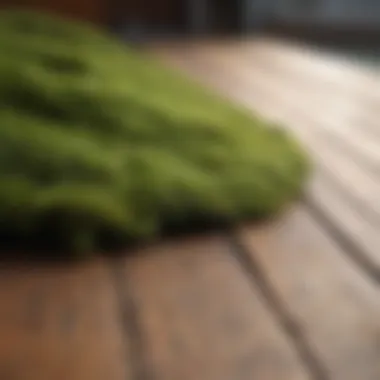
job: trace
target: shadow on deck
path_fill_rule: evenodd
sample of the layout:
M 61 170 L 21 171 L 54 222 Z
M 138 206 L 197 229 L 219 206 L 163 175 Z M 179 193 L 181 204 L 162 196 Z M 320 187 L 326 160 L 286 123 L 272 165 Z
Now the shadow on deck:
M 378 73 L 289 45 L 267 40 L 217 43 L 208 42 L 183 45 L 172 44 L 155 46 L 151 50 L 163 60 L 268 118 L 290 128 L 312 152 L 316 165 L 316 172 L 305 201 L 279 220 L 260 227 L 244 227 L 228 236 L 217 234 L 172 241 L 143 249 L 132 257 L 62 267 L 18 268 L 4 266 L 0 268 L 0 379 L 57 380 L 126 380 L 380 380 L 380 300 L 379 293 L 380 265 L 378 225 L 380 220 L 379 189 L 380 132 L 378 122 L 380 99 Z

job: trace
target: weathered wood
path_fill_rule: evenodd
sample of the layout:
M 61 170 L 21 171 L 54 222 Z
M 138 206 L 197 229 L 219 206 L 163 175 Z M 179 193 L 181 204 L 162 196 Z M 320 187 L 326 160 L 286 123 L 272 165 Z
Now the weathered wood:
M 285 219 L 273 225 L 264 227 L 259 231 L 254 229 L 246 228 L 239 232 L 246 251 L 254 265 L 258 266 L 300 327 L 320 358 L 330 371 L 330 378 L 336 380 L 376 380 L 380 379 L 379 344 L 380 320 L 380 295 L 377 287 L 362 273 L 357 268 L 333 242 L 326 237 L 326 233 L 303 209 L 299 209 Z
M 128 281 L 129 295 L 137 309 L 137 314 L 140 324 L 142 342 L 146 358 L 147 378 L 167 380 L 240 380 L 247 379 L 300 380 L 309 378 L 288 340 L 265 305 L 258 291 L 241 270 L 239 264 L 231 254 L 224 239 L 218 236 L 209 238 L 200 238 L 178 243 L 169 243 L 139 252 L 137 257 L 125 263 L 124 281 Z
M 131 378 L 127 340 L 120 326 L 120 313 L 111 279 L 104 263 L 98 262 L 91 264 L 63 267 L 59 268 L 50 266 L 36 268 L 12 266 L 0 266 L 0 379 L 37 380 L 104 380 L 123 380 Z

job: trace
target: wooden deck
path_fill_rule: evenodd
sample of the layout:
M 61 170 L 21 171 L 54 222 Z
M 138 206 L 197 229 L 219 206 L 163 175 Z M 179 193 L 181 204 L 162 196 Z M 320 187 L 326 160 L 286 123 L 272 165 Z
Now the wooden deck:
M 380 121 L 380 73 L 334 61 L 283 43 L 261 40 L 229 43 L 162 44 L 151 49 L 164 60 L 218 91 L 292 130 L 313 153 L 317 168 L 305 201 L 280 219 L 258 227 L 246 226 L 227 235 L 198 236 L 166 242 L 142 249 L 133 256 L 60 267 L 17 267 L 3 264 L 0 268 L 0 380 L 291 380 L 380 380 L 380 238 L 378 234 L 380 218 Z

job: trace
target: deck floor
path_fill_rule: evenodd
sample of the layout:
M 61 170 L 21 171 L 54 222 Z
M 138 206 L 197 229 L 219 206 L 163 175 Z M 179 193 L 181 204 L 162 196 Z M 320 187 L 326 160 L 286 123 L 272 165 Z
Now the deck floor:
M 133 256 L 58 267 L 19 267 L 4 265 L 0 267 L 0 380 L 7 380 L 278 380 L 380 380 L 380 235 L 380 120 L 380 73 L 316 54 L 285 43 L 262 39 L 242 42 L 163 43 L 152 46 L 152 52 L 161 59 L 265 117 L 292 130 L 313 154 L 316 169 L 305 200 L 280 219 L 258 227 L 245 226 L 229 235 L 198 236 L 165 242 L 142 249 Z

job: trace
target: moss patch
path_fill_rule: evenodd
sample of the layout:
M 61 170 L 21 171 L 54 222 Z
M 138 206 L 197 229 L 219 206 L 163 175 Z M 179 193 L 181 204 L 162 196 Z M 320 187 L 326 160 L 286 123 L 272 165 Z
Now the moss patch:
M 170 228 L 210 222 L 232 223 L 245 219 L 270 217 L 299 195 L 308 167 L 304 154 L 298 145 L 283 132 L 272 128 L 250 114 L 203 89 L 151 59 L 147 59 L 108 36 L 87 26 L 48 15 L 9 11 L 0 13 L 0 229 L 2 240 L 12 245 L 19 241 L 29 246 L 40 241 L 69 250 L 88 251 L 99 247 L 106 241 L 124 242 L 130 239 L 147 239 Z

